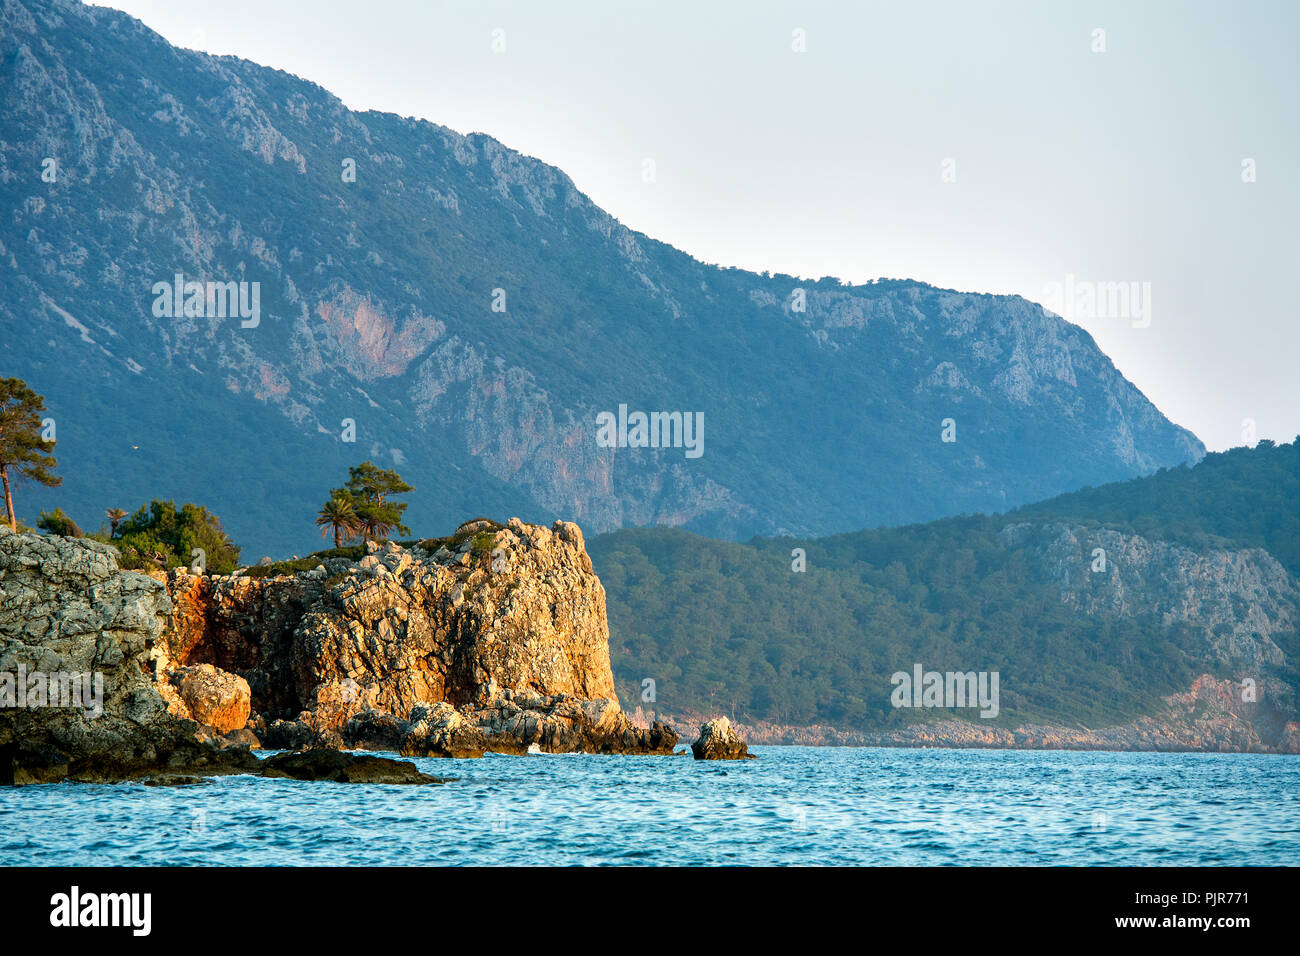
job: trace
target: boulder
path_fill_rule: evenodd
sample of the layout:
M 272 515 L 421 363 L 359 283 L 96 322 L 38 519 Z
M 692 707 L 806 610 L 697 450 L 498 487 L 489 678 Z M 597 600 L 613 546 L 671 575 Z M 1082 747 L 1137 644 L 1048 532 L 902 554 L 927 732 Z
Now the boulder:
M 311 727 L 301 720 L 288 720 L 278 719 L 270 723 L 261 737 L 264 748 L 283 750 L 301 750 L 321 746 L 317 734 Z
M 241 747 L 252 750 L 261 748 L 260 740 L 254 732 L 247 728 L 241 728 L 229 732 L 218 739 L 216 743 L 223 748 L 230 747 Z
M 367 709 L 350 718 L 340 731 L 345 747 L 356 749 L 401 752 L 403 739 L 408 735 L 409 722 L 400 720 L 389 712 Z M 420 754 L 404 754 L 413 757 Z
M 176 690 L 187 716 L 202 724 L 212 727 L 218 734 L 223 735 L 243 729 L 249 719 L 251 696 L 249 684 L 244 678 L 223 671 L 210 664 L 200 664 L 192 667 L 173 669 L 167 676 L 169 682 Z
M 754 755 L 748 753 L 747 745 L 735 730 L 728 718 L 724 716 L 709 721 L 701 725 L 699 738 L 692 744 L 691 749 L 696 760 L 721 760 L 754 759 Z

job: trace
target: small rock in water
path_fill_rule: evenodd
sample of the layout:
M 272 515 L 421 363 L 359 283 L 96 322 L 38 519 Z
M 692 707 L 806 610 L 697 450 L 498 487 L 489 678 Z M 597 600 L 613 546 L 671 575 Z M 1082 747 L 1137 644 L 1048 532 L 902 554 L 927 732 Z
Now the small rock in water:
M 754 755 L 748 754 L 747 745 L 735 730 L 730 721 L 725 716 L 706 722 L 701 726 L 699 738 L 691 745 L 695 760 L 721 760 L 754 759 Z
M 344 783 L 400 784 L 418 784 L 443 783 L 442 779 L 420 772 L 413 763 L 366 755 L 356 755 L 335 750 L 315 749 L 302 752 L 287 752 L 268 758 L 263 765 L 263 777 L 286 777 L 299 780 L 323 780 Z

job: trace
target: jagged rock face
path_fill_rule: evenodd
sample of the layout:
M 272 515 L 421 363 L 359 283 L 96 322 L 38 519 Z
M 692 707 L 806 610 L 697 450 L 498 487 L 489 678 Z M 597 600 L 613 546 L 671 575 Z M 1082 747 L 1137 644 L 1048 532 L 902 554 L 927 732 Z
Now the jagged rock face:
M 440 561 L 391 546 L 363 560 L 356 571 L 327 591 L 320 603 L 308 611 L 296 632 L 293 650 L 294 679 L 304 695 L 304 706 L 333 707 L 346 695 L 345 680 L 356 681 L 355 708 L 374 707 L 404 716 L 412 704 L 445 701 L 454 705 L 481 705 L 507 690 L 607 699 L 615 697 L 609 663 L 604 591 L 592 568 L 578 527 L 557 521 L 553 531 L 515 521 L 494 536 L 489 552 L 475 558 L 470 539 Z
M 1040 558 L 1036 565 L 1059 583 L 1062 602 L 1088 615 L 1122 618 L 1157 612 L 1165 626 L 1186 622 L 1206 632 L 1211 660 L 1254 674 L 1286 664 L 1286 656 L 1273 635 L 1294 634 L 1300 625 L 1300 586 L 1277 560 L 1261 549 L 1206 549 L 1195 551 L 1180 545 L 1103 528 L 1091 529 L 1058 523 L 1040 524 L 1019 523 L 1005 527 L 1000 536 L 1010 545 L 1029 545 Z
M 728 718 L 724 716 L 706 722 L 700 726 L 699 738 L 690 746 L 695 760 L 721 760 L 752 759 L 753 755 L 749 754 L 746 742 L 739 735 Z
M 258 578 L 216 577 L 200 582 L 186 571 L 168 573 L 173 600 L 172 628 L 162 643 L 180 665 L 209 660 L 249 679 L 253 709 L 267 721 L 267 744 L 291 748 L 311 745 L 377 747 L 430 755 L 521 749 L 670 752 L 676 735 L 632 727 L 618 704 L 610 667 L 604 590 L 592 568 L 579 527 L 559 521 L 550 529 L 511 519 L 508 525 L 461 526 L 449 547 L 403 549 L 390 543 L 355 564 L 342 562 L 328 578 L 324 568 L 292 576 Z M 428 724 L 431 706 L 456 717 Z
M 411 506 L 411 525 L 440 526 L 481 507 L 548 520 L 563 513 L 596 530 L 671 523 L 725 538 L 778 534 L 817 535 L 1006 507 L 1200 458 L 1201 443 L 1163 417 L 1079 328 L 1018 297 L 954 293 L 903 280 L 853 286 L 713 267 L 626 228 L 579 191 L 567 175 L 490 139 L 380 112 L 355 112 L 313 83 L 245 61 L 173 48 L 137 21 L 115 10 L 60 0 L 5 0 L 0 12 L 0 254 L 6 288 L 0 306 L 11 373 L 29 381 L 60 419 L 95 422 L 79 439 L 101 467 L 73 474 L 49 500 L 81 519 L 150 487 L 178 485 L 228 519 L 233 537 L 257 553 L 306 548 L 315 533 L 301 515 L 301 488 L 330 488 L 351 450 L 338 441 L 342 418 L 361 423 L 365 453 L 430 493 Z M 607 448 L 597 442 L 596 415 L 627 401 L 635 410 L 701 412 L 705 422 L 704 455 L 688 460 L 679 448 Z M 258 325 L 208 315 L 155 315 L 153 287 L 183 277 L 260 283 Z M 941 421 L 955 418 L 958 442 L 940 442 Z M 227 476 L 256 472 L 257 495 Z M 105 418 L 101 409 L 130 403 L 135 414 Z M 506 292 L 505 312 L 491 312 L 494 288 Z M 355 183 L 341 178 L 344 161 L 355 162 Z
M 196 741 L 197 724 L 173 716 L 151 678 L 150 650 L 164 629 L 170 602 L 164 585 L 143 574 L 119 571 L 115 549 L 91 540 L 11 533 L 7 527 L 0 528 L 0 675 L 23 675 L 31 686 L 36 675 L 98 675 L 103 696 L 90 712 L 83 706 L 47 706 L 8 706 L 0 708 L 0 783 L 46 782 L 66 779 L 113 780 L 159 771 L 233 772 L 246 767 L 251 755 L 219 751 Z
M 296 692 L 291 667 L 294 632 L 308 609 L 322 597 L 324 574 L 315 572 L 273 579 L 226 576 L 195 575 L 180 567 L 158 575 L 166 584 L 172 602 L 166 628 L 155 653 L 160 674 L 169 667 L 208 664 L 243 677 L 249 684 L 253 708 L 260 713 L 295 712 L 303 707 L 302 696 Z

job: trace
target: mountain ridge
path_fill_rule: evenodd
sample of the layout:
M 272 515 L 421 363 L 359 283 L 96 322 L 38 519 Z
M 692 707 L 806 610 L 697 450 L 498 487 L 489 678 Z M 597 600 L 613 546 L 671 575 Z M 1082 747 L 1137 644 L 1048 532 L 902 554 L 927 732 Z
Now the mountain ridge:
M 906 279 L 851 286 L 709 265 L 623 225 L 584 195 L 566 173 L 481 135 L 377 111 L 354 112 L 316 83 L 239 58 L 179 51 L 129 16 L 60 0 L 4 1 L 0 59 L 8 79 L 0 103 L 0 195 L 16 212 L 0 232 L 0 265 L 12 278 L 0 314 L 15 373 L 44 395 L 58 425 L 66 487 L 18 499 L 25 514 L 56 503 L 88 525 L 108 505 L 131 507 L 153 496 L 197 499 L 221 515 L 250 552 L 309 548 L 312 512 L 347 464 L 366 457 L 401 470 L 418 490 L 409 517 L 431 527 L 487 512 L 576 520 L 594 531 L 669 523 L 721 538 L 842 531 L 1011 506 L 1201 458 L 1205 449 L 1191 433 L 1168 422 L 1081 329 L 1021 298 L 941 290 Z M 692 462 L 656 449 L 600 447 L 594 417 L 623 403 L 640 410 L 691 410 L 707 418 L 705 455 Z M 180 273 L 186 278 L 260 283 L 261 318 L 254 328 L 206 316 L 155 317 L 150 289 Z M 44 160 L 54 159 L 59 179 L 41 181 Z M 951 417 L 958 440 L 944 444 L 940 428 Z

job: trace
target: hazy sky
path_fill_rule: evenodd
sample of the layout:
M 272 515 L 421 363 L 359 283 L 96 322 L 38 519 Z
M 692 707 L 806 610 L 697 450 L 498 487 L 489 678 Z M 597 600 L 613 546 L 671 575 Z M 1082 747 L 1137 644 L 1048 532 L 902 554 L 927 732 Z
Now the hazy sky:
M 907 277 L 961 290 L 1020 294 L 1043 303 L 1050 283 L 1149 282 L 1151 319 L 1072 316 L 1169 418 L 1192 429 L 1213 450 L 1243 443 L 1243 419 L 1255 421 L 1259 437 L 1288 442 L 1300 432 L 1300 337 L 1294 283 L 1300 272 L 1300 2 L 1217 2 L 803 2 L 399 2 L 387 0 L 114 0 L 176 45 L 243 57 L 311 79 L 353 107 L 419 116 L 464 132 L 480 131 L 565 170 L 593 200 L 628 225 L 710 262 L 815 277 Z M 1255 182 L 1243 182 L 1243 160 L 1254 160 Z M 642 178 L 647 158 L 654 162 L 655 181 Z

